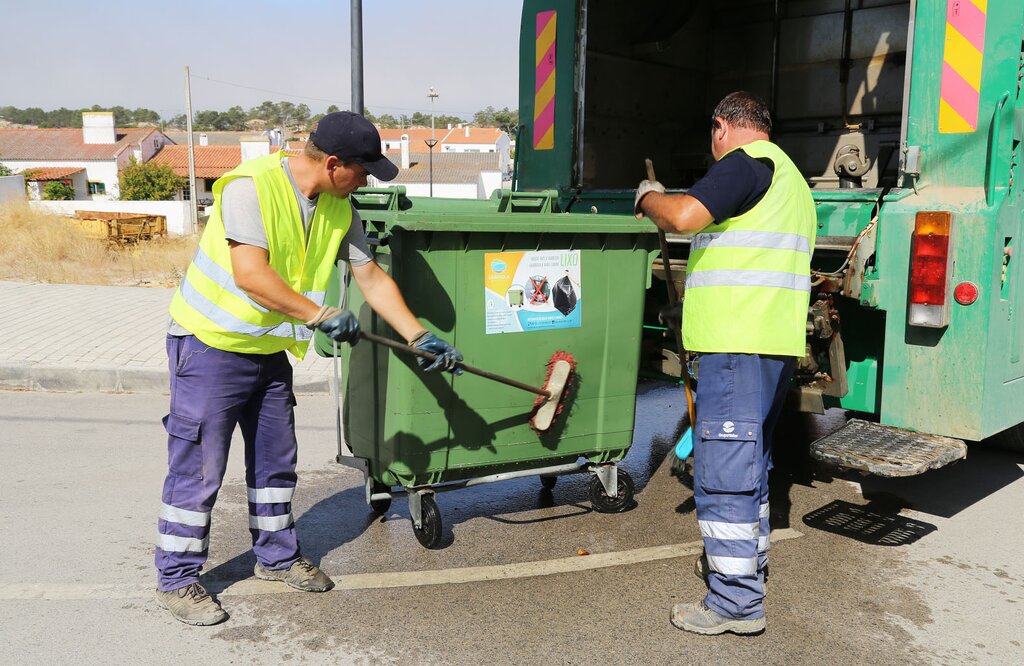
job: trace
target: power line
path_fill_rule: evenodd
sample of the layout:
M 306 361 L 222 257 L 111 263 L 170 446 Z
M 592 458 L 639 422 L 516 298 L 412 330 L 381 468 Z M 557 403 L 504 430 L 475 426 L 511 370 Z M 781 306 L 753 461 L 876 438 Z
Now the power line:
M 351 107 L 350 101 L 343 102 L 339 100 L 300 95 L 278 91 L 231 82 L 200 75 L 193 74 L 192 79 L 200 79 L 229 86 L 272 94 L 287 97 L 323 102 L 345 107 Z M 367 103 L 366 107 L 389 110 L 419 112 L 425 113 L 424 109 L 379 105 Z M 476 112 L 439 110 L 438 114 L 450 114 L 464 116 L 473 116 Z

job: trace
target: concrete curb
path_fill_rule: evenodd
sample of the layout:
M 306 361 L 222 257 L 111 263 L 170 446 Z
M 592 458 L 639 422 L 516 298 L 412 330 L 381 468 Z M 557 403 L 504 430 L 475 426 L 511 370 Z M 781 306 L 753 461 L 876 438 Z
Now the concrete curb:
M 57 392 L 85 392 L 167 394 L 169 390 L 168 372 L 162 369 L 111 367 L 91 367 L 81 368 L 9 363 L 0 362 L 0 389 Z M 306 395 L 331 394 L 332 381 L 329 377 L 318 372 L 296 371 L 294 377 L 294 393 Z

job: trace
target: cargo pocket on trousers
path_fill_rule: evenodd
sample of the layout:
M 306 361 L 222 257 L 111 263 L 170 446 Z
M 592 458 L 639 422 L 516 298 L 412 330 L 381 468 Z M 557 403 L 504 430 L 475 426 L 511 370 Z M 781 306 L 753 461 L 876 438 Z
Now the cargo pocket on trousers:
M 174 413 L 170 413 L 162 419 L 169 437 L 168 448 L 168 465 L 172 474 L 198 479 L 203 479 L 203 459 L 200 433 L 201 429 L 201 423 Z
M 696 459 L 696 479 L 705 491 L 712 492 L 743 493 L 755 491 L 761 485 L 758 472 L 761 458 L 760 435 L 760 423 L 753 421 L 701 420 L 699 435 L 703 445 Z

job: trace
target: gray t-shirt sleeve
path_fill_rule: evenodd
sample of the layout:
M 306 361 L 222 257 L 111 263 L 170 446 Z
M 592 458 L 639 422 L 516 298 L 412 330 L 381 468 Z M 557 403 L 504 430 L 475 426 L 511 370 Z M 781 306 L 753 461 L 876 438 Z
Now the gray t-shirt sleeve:
M 221 199 L 221 214 L 227 239 L 240 243 L 268 249 L 268 243 L 254 181 L 250 178 L 243 177 L 234 179 L 224 187 Z
M 352 266 L 361 266 L 370 262 L 372 258 L 360 215 L 353 206 L 351 224 L 345 236 L 339 249 L 339 259 L 345 260 Z

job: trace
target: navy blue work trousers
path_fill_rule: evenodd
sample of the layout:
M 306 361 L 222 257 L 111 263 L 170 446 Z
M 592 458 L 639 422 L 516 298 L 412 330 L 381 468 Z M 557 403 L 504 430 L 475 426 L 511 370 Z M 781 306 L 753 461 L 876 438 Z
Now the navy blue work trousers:
M 292 515 L 291 502 L 296 484 L 297 449 L 294 425 L 293 369 L 284 352 L 266 355 L 234 353 L 212 348 L 193 336 L 167 336 L 167 347 L 170 376 L 170 412 L 163 420 L 168 434 L 168 471 L 163 488 L 155 556 L 159 591 L 174 590 L 196 581 L 208 555 L 211 513 L 225 473 L 231 439 L 236 426 L 240 426 L 244 441 L 249 522 L 255 558 L 267 570 L 288 569 L 300 556 Z
M 772 434 L 781 412 L 796 361 L 795 357 L 726 353 L 702 353 L 699 357 L 699 378 L 696 395 L 697 426 L 694 430 L 694 487 L 697 517 L 701 531 L 710 571 L 705 605 L 723 616 L 739 619 L 756 619 L 764 616 L 764 573 L 770 544 L 768 471 L 771 467 Z

